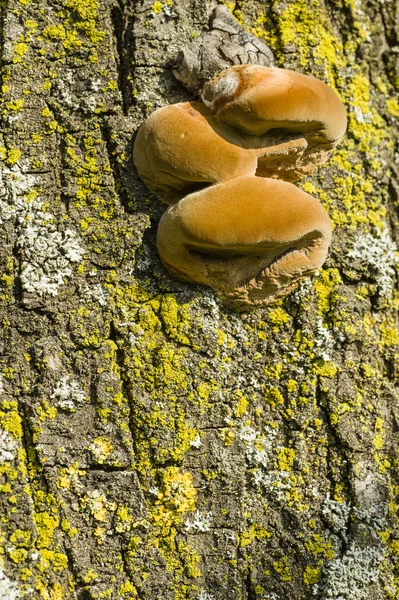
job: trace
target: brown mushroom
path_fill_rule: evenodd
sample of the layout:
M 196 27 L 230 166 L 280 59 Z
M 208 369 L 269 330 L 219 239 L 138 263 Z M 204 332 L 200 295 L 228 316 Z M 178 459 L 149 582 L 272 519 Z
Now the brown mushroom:
M 241 175 L 255 175 L 259 169 L 258 158 L 269 156 L 277 172 L 277 163 L 282 161 L 286 165 L 295 165 L 299 157 L 306 147 L 306 141 L 299 136 L 289 140 L 279 140 L 267 134 L 262 136 L 246 135 L 215 117 L 212 111 L 199 102 L 173 104 L 158 109 L 142 124 L 137 135 L 133 152 L 134 162 L 140 177 L 149 189 L 161 200 L 170 205 L 175 203 L 188 194 L 212 184 L 221 182 Z
M 331 225 L 327 213 L 318 201 L 290 183 L 251 176 L 241 176 L 191 194 L 167 210 L 160 221 L 157 239 L 158 250 L 162 261 L 171 273 L 181 279 L 211 286 L 226 305 L 239 310 L 265 305 L 285 295 L 296 287 L 301 279 L 315 272 L 324 263 L 331 237 Z
M 170 206 L 160 221 L 157 242 L 161 259 L 172 274 L 182 279 L 212 286 L 225 304 L 240 310 L 267 304 L 295 289 L 301 279 L 315 272 L 324 263 L 331 238 L 331 227 L 327 213 L 317 200 L 287 182 L 298 180 L 324 162 L 347 128 L 345 111 L 337 95 L 323 83 L 311 77 L 284 70 L 251 65 L 242 65 L 227 69 L 204 86 L 202 97 L 207 106 L 197 102 L 172 105 L 157 110 L 144 122 L 138 133 L 134 148 L 134 161 L 139 174 L 149 189 Z
M 152 113 L 140 128 L 135 142 L 133 157 L 139 175 L 149 189 L 160 199 L 168 204 L 173 204 L 188 194 L 205 186 L 245 174 L 254 175 L 257 168 L 258 150 L 244 149 L 240 144 L 241 135 L 230 126 L 215 119 L 214 114 L 200 102 L 193 102 L 166 106 Z
M 304 151 L 294 163 L 269 152 L 264 159 L 260 158 L 257 175 L 284 179 L 288 181 L 296 181 L 322 164 L 327 160 L 332 149 L 336 146 L 346 130 L 347 121 L 345 109 L 338 95 L 323 82 L 310 76 L 288 70 L 254 65 L 241 65 L 228 68 L 217 75 L 203 86 L 202 98 L 207 107 L 211 109 L 219 120 L 235 127 L 241 132 L 251 135 L 275 134 L 284 135 L 286 140 L 303 138 Z

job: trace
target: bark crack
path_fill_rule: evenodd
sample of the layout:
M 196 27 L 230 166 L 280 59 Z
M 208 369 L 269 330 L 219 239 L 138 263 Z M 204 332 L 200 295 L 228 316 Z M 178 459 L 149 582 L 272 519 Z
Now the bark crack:
M 245 581 L 245 587 L 247 595 L 247 600 L 255 600 L 257 599 L 257 595 L 252 582 L 251 579 L 251 571 L 249 571 Z
M 134 12 L 129 9 L 122 0 L 118 0 L 118 3 L 111 9 L 111 15 L 115 45 L 115 60 L 118 71 L 118 86 L 121 94 L 124 114 L 128 114 L 130 106 L 132 105 L 133 93 L 132 83 L 133 75 L 131 72 L 134 64 L 134 52 L 135 48 L 133 32 L 134 30 Z
M 324 420 L 329 438 L 334 441 L 334 446 L 337 452 L 341 453 L 342 461 L 346 468 L 341 473 L 342 481 L 344 482 L 348 495 L 351 495 L 352 487 L 350 477 L 350 465 L 346 450 L 347 447 L 340 437 L 331 421 L 329 409 L 323 402 L 323 393 L 321 389 L 320 378 L 318 378 L 316 389 L 316 402 L 325 419 Z M 327 444 L 326 453 L 327 478 L 330 483 L 331 487 L 336 483 L 333 471 L 332 464 L 332 446 L 331 442 Z M 348 545 L 350 530 L 350 519 L 348 519 L 345 532 L 339 534 L 343 547 L 343 552 L 345 552 Z
M 3 99 L 3 88 L 4 74 L 3 70 L 4 60 L 4 41 L 5 43 L 4 35 L 4 31 L 5 17 L 9 2 L 5 1 L 0 3 L 0 89 L 1 99 Z
M 117 149 L 116 145 L 112 140 L 112 131 L 110 126 L 104 118 L 101 123 L 101 132 L 106 148 L 109 162 L 112 172 L 114 181 L 115 191 L 119 198 L 123 206 L 128 213 L 130 201 L 127 187 L 124 183 L 124 179 L 120 164 L 117 159 Z

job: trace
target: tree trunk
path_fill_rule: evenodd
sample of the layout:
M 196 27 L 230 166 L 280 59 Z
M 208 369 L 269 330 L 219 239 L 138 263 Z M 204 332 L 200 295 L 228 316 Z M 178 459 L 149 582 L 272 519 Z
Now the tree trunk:
M 222 34 L 234 40 L 217 58 L 232 65 L 253 33 L 259 38 L 259 61 L 267 55 L 277 65 L 319 77 L 338 90 L 348 109 L 349 131 L 327 165 L 300 185 L 323 203 L 335 225 L 329 259 L 318 274 L 285 299 L 262 310 L 240 315 L 220 305 L 211 289 L 181 282 L 167 274 L 156 252 L 155 233 L 164 206 L 139 181 L 132 162 L 133 137 L 144 118 L 159 106 L 196 98 L 195 85 L 209 75 L 203 49 L 215 41 L 209 21 L 212 7 L 203 0 L 2 0 L 2 122 L 0 200 L 0 374 L 0 598 L 189 600 L 378 600 L 399 598 L 398 480 L 398 292 L 393 291 L 398 260 L 393 239 L 399 240 L 397 119 L 399 115 L 399 28 L 394 1 L 309 0 L 224 2 L 238 22 Z M 171 69 L 180 49 L 197 61 L 196 82 L 178 82 Z

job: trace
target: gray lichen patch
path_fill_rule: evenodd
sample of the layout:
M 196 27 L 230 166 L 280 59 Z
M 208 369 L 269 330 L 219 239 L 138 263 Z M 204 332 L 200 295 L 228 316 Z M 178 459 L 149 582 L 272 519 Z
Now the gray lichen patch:
M 45 294 L 56 295 L 60 287 L 72 273 L 72 265 L 79 262 L 83 256 L 84 252 L 74 231 L 69 228 L 59 231 L 55 222 L 55 217 L 46 208 L 45 204 L 40 198 L 35 188 L 38 183 L 38 178 L 29 172 L 30 165 L 25 162 L 22 166 L 17 164 L 11 168 L 3 167 L 1 174 L 2 179 L 1 186 L 2 191 L 8 203 L 2 201 L 0 208 L 0 220 L 5 221 L 11 219 L 15 220 L 16 233 L 18 237 L 17 247 L 22 256 L 21 283 L 24 290 L 40 296 Z
M 4 463 L 13 461 L 15 457 L 16 451 L 18 447 L 16 440 L 12 438 L 8 432 L 3 430 L 4 431 L 0 431 L 0 464 L 4 464 Z
M 9 600 L 15 600 L 22 597 L 20 591 L 16 582 L 11 580 L 4 572 L 0 566 L 0 597 L 5 598 Z

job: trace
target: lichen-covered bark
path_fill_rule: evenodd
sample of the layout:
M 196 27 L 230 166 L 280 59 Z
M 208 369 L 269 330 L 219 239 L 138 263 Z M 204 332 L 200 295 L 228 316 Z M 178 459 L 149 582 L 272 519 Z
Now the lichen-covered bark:
M 2 101 L 0 207 L 0 598 L 189 600 L 300 600 L 392 600 L 399 597 L 398 476 L 398 293 L 395 289 L 397 257 L 392 239 L 399 239 L 397 119 L 399 115 L 398 19 L 393 2 L 339 0 L 241 1 L 225 3 L 243 27 L 269 44 L 277 65 L 316 75 L 337 89 L 349 109 L 349 133 L 326 167 L 301 185 L 326 206 L 334 224 L 334 241 L 327 264 L 313 280 L 275 306 L 240 316 L 218 305 L 211 290 L 182 283 L 168 276 L 154 248 L 156 227 L 163 208 L 136 177 L 132 161 L 132 140 L 142 120 L 158 106 L 194 98 L 172 75 L 172 60 L 206 30 L 211 7 L 203 0 L 40 0 L 1 1 Z

